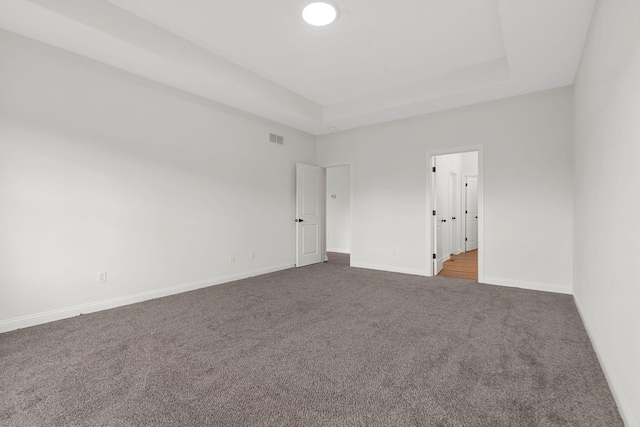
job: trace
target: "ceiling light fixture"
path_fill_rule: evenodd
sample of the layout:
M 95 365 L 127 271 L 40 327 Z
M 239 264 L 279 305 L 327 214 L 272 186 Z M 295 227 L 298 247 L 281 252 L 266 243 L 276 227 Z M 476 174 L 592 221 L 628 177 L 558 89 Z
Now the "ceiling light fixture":
M 302 13 L 303 19 L 309 24 L 315 26 L 324 26 L 333 22 L 337 16 L 337 10 L 333 5 L 323 2 L 314 2 L 305 7 Z

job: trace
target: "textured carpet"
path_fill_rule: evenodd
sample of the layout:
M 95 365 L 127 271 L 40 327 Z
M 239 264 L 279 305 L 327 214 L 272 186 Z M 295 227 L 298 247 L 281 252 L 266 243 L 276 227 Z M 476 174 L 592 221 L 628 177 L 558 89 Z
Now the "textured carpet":
M 571 296 L 482 285 L 472 281 L 412 276 L 323 264 L 262 276 L 7 333 L 0 335 L 0 424 L 12 426 L 207 426 L 316 425 L 539 426 L 622 426 L 621 419 Z

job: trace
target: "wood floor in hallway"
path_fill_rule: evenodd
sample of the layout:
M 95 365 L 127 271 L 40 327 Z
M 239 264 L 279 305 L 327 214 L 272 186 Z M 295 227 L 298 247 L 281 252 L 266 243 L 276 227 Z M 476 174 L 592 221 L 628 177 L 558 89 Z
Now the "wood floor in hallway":
M 463 252 L 457 255 L 452 255 L 448 261 L 444 262 L 442 271 L 437 275 L 439 276 L 465 279 L 478 280 L 478 251 L 476 250 L 467 252 Z

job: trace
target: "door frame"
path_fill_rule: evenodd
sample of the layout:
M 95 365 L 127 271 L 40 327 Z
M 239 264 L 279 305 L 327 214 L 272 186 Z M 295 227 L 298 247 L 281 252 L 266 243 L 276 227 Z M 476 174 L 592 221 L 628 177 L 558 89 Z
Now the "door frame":
M 322 257 L 323 261 L 328 261 L 326 246 L 327 241 L 326 210 L 327 197 L 326 194 L 326 169 L 332 167 L 349 166 L 350 170 L 349 179 L 350 201 L 349 212 L 351 227 L 351 235 L 350 264 L 353 264 L 353 261 L 355 249 L 355 237 L 353 216 L 354 210 L 354 193 L 353 189 L 354 173 L 354 163 L 351 161 L 345 161 L 341 162 L 317 164 L 321 167 L 323 172 L 322 185 L 322 189 L 324 197 L 321 198 L 323 218 L 322 220 L 323 232 L 321 238 L 321 243 Z
M 484 184 L 483 144 L 433 150 L 427 151 L 426 162 L 426 188 L 427 192 L 426 197 L 426 237 L 428 251 L 427 254 L 427 276 L 431 277 L 434 276 L 433 260 L 432 256 L 435 252 L 435 238 L 434 221 L 432 213 L 433 207 L 435 203 L 436 192 L 432 169 L 437 156 L 452 154 L 461 154 L 469 152 L 478 152 L 478 158 L 478 237 L 478 281 L 483 283 L 485 278 L 484 267 L 484 192 L 483 188 Z

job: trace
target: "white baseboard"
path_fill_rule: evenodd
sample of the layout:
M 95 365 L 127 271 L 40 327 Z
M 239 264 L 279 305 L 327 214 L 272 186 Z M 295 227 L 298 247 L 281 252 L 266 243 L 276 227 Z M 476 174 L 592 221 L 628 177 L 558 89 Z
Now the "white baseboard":
M 295 264 L 283 264 L 276 266 L 268 267 L 220 277 L 162 288 L 85 304 L 18 317 L 0 321 L 0 333 L 37 325 L 49 322 L 104 310 L 189 291 L 238 280 L 295 267 Z
M 485 277 L 481 283 L 507 287 L 512 287 L 531 290 L 550 292 L 564 294 L 572 294 L 572 286 L 523 281 L 508 279 Z M 425 276 L 430 277 L 427 271 L 423 270 L 400 268 L 397 267 L 374 264 L 352 262 L 351 267 L 386 271 L 414 275 Z
M 594 330 L 585 316 L 578 299 L 574 294 L 574 301 L 580 316 L 596 354 L 614 398 L 617 404 L 620 413 L 626 427 L 640 427 L 640 425 L 635 418 L 630 405 L 622 391 L 620 384 L 615 375 L 611 365 L 603 352 L 594 332 Z
M 351 262 L 351 267 L 367 269 L 387 271 L 392 272 L 413 275 L 424 276 L 428 275 L 427 271 L 423 270 L 411 269 L 402 268 L 391 266 L 387 266 L 375 264 L 361 263 L 357 263 Z
M 347 248 L 327 248 L 326 251 L 329 252 L 334 252 L 341 253 L 350 254 L 351 250 Z
M 572 295 L 572 285 L 564 285 L 524 281 L 512 279 L 505 279 L 485 276 L 481 283 L 507 287 L 512 287 L 531 290 Z

